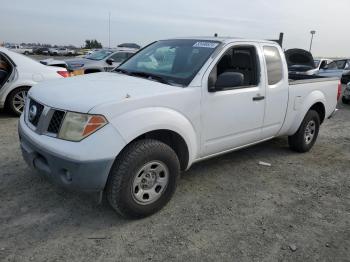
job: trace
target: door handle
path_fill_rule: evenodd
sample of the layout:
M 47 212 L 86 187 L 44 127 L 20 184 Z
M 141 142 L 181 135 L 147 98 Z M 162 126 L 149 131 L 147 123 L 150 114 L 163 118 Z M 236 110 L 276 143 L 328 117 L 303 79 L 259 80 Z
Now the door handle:
M 265 99 L 265 97 L 263 96 L 257 95 L 259 96 L 253 97 L 253 101 L 260 101 Z

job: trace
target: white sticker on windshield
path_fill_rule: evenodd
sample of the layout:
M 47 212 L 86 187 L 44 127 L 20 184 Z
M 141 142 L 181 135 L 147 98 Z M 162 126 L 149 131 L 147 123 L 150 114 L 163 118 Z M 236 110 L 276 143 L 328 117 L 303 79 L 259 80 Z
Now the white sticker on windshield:
M 216 48 L 218 45 L 218 43 L 212 42 L 196 42 L 193 46 L 193 47 L 206 48 Z

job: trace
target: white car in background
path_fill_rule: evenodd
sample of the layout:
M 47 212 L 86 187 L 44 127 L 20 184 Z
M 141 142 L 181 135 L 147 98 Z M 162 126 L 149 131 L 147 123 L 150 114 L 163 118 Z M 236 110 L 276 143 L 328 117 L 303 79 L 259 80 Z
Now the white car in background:
M 31 48 L 26 48 L 19 45 L 13 45 L 9 46 L 9 49 L 14 52 L 26 55 L 33 54 L 33 49 Z
M 12 113 L 19 116 L 23 111 L 28 90 L 34 85 L 45 80 L 68 77 L 69 73 L 65 68 L 48 66 L 42 64 L 32 59 L 25 56 L 0 47 L 0 109 L 5 107 Z
M 76 51 L 71 49 L 65 48 L 52 48 L 54 49 L 50 49 L 49 52 L 50 55 L 61 56 L 67 56 L 76 55 Z

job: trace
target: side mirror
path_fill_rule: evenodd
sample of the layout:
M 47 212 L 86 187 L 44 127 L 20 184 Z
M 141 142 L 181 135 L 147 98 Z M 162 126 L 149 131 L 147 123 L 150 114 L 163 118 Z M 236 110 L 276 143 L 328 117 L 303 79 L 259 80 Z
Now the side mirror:
M 108 58 L 106 61 L 107 64 L 111 65 L 116 61 L 112 58 Z
M 214 86 L 209 87 L 209 92 L 213 92 L 222 90 L 226 88 L 234 88 L 239 86 L 243 86 L 244 80 L 244 76 L 242 73 L 232 72 L 225 72 L 221 74 L 220 74 L 217 79 L 214 85 Z

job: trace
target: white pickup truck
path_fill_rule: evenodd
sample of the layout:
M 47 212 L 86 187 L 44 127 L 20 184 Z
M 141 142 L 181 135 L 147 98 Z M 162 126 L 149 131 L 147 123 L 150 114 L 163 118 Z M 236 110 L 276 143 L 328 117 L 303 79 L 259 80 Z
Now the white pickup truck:
M 28 48 L 18 45 L 11 45 L 9 48 L 11 51 L 22 54 L 26 55 L 33 54 L 33 50 L 32 48 Z
M 303 76 L 304 80 L 289 80 L 287 66 L 283 52 L 276 43 L 268 41 L 221 38 L 181 38 L 154 42 L 130 58 L 111 73 L 98 73 L 39 84 L 30 89 L 25 112 L 20 118 L 19 135 L 23 156 L 27 163 L 54 182 L 67 188 L 85 191 L 105 193 L 110 204 L 119 213 L 127 217 L 144 217 L 161 209 L 171 198 L 175 190 L 180 171 L 188 169 L 196 162 L 280 136 L 288 136 L 291 149 L 298 152 L 307 152 L 315 143 L 321 124 L 335 112 L 341 89 L 338 79 Z

